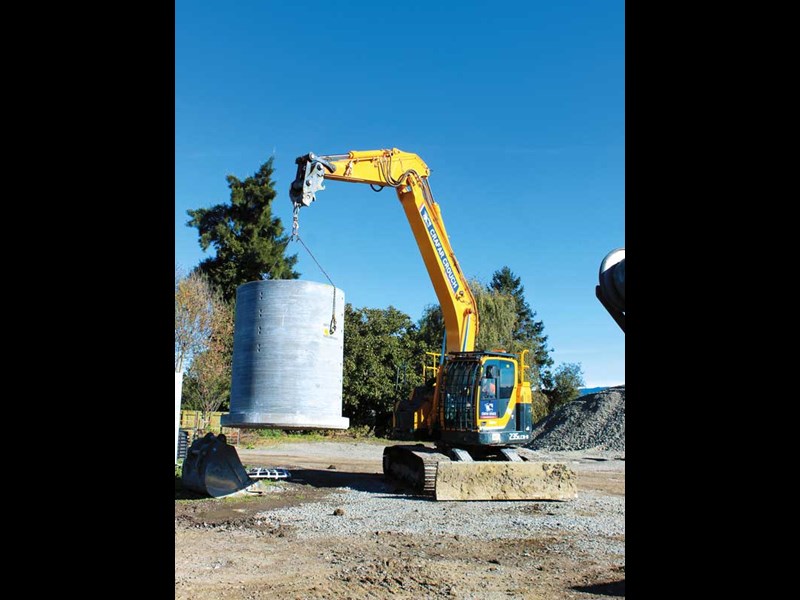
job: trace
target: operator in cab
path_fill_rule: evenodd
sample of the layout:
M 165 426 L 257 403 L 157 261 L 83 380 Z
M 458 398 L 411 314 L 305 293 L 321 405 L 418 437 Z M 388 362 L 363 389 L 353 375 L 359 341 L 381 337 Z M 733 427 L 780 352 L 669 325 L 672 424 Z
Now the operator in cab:
M 482 397 L 496 397 L 496 375 L 494 366 L 490 365 L 486 369 L 485 375 L 481 383 L 481 393 Z

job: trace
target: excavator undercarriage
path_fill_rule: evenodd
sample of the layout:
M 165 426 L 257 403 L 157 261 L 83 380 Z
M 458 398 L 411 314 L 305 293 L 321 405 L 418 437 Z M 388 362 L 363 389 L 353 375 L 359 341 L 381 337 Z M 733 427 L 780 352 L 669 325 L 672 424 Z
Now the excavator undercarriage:
M 410 487 L 417 494 L 437 501 L 460 500 L 567 500 L 577 497 L 575 473 L 563 464 L 537 461 L 535 453 L 525 448 L 500 448 L 495 455 L 482 455 L 483 460 L 474 460 L 469 452 L 462 448 L 433 447 L 419 444 L 387 446 L 383 451 L 383 474 L 389 479 Z M 183 467 L 182 482 L 185 489 L 218 498 L 255 491 L 258 481 L 245 470 L 234 447 L 228 444 L 223 434 L 216 436 L 210 433 L 192 444 Z M 474 449 L 476 455 L 483 449 Z
M 386 476 L 409 486 L 421 495 L 440 501 L 447 500 L 567 500 L 577 497 L 576 475 L 565 464 L 536 461 L 535 452 L 522 448 L 503 448 L 490 460 L 475 461 L 469 452 L 462 448 L 448 448 L 448 455 L 442 450 L 420 444 L 391 446 L 384 449 L 383 462 L 383 471 Z

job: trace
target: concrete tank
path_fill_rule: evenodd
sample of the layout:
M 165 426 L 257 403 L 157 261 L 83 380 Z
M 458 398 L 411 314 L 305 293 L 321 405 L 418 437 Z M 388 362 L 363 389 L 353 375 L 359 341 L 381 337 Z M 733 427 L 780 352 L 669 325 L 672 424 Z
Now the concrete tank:
M 341 416 L 343 364 L 344 292 L 330 285 L 300 280 L 269 280 L 249 282 L 237 287 L 230 413 L 222 416 L 222 425 L 229 427 L 295 429 L 347 429 L 350 420 Z M 335 294 L 335 331 L 330 330 Z

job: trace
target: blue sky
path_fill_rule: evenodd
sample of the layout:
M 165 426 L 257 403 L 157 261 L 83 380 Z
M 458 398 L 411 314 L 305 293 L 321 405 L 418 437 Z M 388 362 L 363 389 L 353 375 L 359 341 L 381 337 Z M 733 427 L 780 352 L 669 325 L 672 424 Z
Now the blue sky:
M 622 1 L 505 2 L 492 5 L 485 2 L 318 2 L 240 1 L 234 3 L 176 0 L 175 186 L 175 262 L 187 271 L 204 259 L 195 229 L 187 227 L 186 209 L 212 206 L 230 199 L 225 176 L 248 177 L 274 155 L 277 197 L 272 210 L 289 230 L 292 212 L 287 190 L 295 172 L 294 158 L 305 153 L 329 154 L 394 147 L 419 154 L 432 170 L 429 182 L 464 274 L 488 282 L 495 271 L 507 265 L 522 280 L 527 301 L 544 324 L 555 362 L 581 362 L 587 387 L 624 383 L 624 335 L 593 295 L 600 262 L 608 251 L 624 246 L 625 162 L 624 5 Z M 313 205 L 300 212 L 300 235 L 349 302 L 358 307 L 396 307 L 417 320 L 436 297 L 403 212 L 392 189 L 376 194 L 364 185 L 328 182 Z M 325 282 L 325 277 L 299 243 L 290 243 L 302 279 Z

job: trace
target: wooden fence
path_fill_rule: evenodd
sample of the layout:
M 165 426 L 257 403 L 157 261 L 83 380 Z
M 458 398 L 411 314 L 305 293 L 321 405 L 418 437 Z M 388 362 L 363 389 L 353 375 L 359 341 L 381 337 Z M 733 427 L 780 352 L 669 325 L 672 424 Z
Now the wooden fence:
M 240 431 L 238 428 L 231 428 L 221 426 L 220 416 L 228 413 L 219 412 L 208 413 L 208 418 L 204 420 L 202 411 L 181 409 L 181 413 L 180 428 L 190 431 L 189 440 L 190 443 L 200 432 L 212 432 L 217 434 L 221 433 L 225 434 L 228 442 L 235 445 L 239 443 Z

